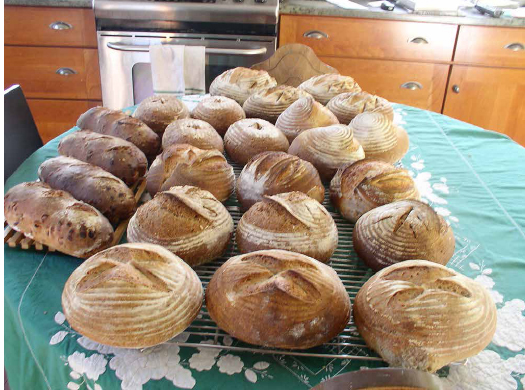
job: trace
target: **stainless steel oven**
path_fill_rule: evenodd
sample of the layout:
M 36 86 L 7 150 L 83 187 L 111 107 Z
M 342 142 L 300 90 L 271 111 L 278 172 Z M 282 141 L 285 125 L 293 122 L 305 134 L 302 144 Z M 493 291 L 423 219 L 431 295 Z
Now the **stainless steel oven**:
M 168 1 L 148 1 L 94 0 L 95 15 L 97 23 L 98 45 L 102 87 L 103 103 L 106 107 L 117 109 L 137 104 L 146 97 L 153 94 L 149 48 L 149 44 L 197 45 L 206 47 L 206 90 L 216 76 L 228 69 L 239 66 L 249 67 L 270 57 L 275 51 L 276 47 L 278 0 L 194 0 L 190 2 Z

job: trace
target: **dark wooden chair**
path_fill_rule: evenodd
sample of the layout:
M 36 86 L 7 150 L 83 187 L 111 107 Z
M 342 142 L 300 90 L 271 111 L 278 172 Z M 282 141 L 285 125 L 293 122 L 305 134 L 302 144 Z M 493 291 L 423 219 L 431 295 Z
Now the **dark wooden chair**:
M 20 165 L 20 164 L 39 148 L 43 146 L 43 144 L 24 95 L 19 85 L 15 85 L 4 91 L 4 184 L 7 179 Z
M 330 73 L 339 73 L 338 70 L 324 63 L 319 59 L 311 48 L 306 45 L 294 43 L 285 45 L 281 47 L 268 59 L 251 67 L 252 69 L 265 70 L 273 77 L 277 80 L 278 84 L 290 85 L 296 87 L 304 81 L 314 76 Z

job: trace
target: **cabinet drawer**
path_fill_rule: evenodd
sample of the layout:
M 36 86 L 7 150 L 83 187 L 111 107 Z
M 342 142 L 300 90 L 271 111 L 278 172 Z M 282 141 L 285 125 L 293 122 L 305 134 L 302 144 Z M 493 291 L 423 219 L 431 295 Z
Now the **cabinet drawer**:
M 65 48 L 20 47 L 7 46 L 4 49 L 5 68 L 4 79 L 4 88 L 8 87 L 14 84 L 20 84 L 27 98 L 84 99 L 100 100 L 101 96 L 100 80 L 97 49 Z M 60 68 L 67 73 L 66 67 L 77 73 L 68 75 L 58 74 Z
M 354 78 L 364 91 L 386 98 L 393 102 L 404 104 L 437 112 L 441 112 L 449 69 L 449 65 L 417 63 L 379 60 L 346 59 L 330 57 L 321 57 L 322 61 L 338 69 L 341 74 L 348 75 Z
M 55 100 L 27 99 L 28 104 L 43 142 L 46 143 L 61 134 L 75 126 L 77 120 L 79 116 L 90 108 L 95 106 L 102 105 L 102 101 L 87 101 L 65 100 Z
M 510 67 L 525 67 L 525 28 L 519 28 L 479 27 L 477 26 L 461 26 L 460 28 L 456 52 L 454 61 L 463 63 Z
M 525 147 L 525 105 L 522 100 L 525 95 L 525 69 L 513 69 L 493 68 L 453 65 L 444 110 L 444 114 L 481 127 L 506 134 Z
M 5 6 L 4 11 L 4 45 L 57 46 L 97 47 L 94 15 L 93 10 L 89 9 L 50 7 L 35 7 Z
M 394 59 L 440 61 L 451 61 L 457 30 L 457 26 L 441 24 L 347 18 L 282 15 L 280 29 L 280 45 L 291 43 L 300 43 L 310 46 L 318 56 L 329 56 L 363 58 Z

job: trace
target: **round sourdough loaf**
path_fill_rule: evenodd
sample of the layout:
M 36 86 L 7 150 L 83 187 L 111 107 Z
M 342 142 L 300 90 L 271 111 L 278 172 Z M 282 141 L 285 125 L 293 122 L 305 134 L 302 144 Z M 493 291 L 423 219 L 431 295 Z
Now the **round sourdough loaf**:
M 223 201 L 227 200 L 234 190 L 235 184 L 235 176 L 233 168 L 226 160 L 222 153 L 217 150 L 203 150 L 187 144 L 174 144 L 165 149 L 155 160 L 152 164 L 147 176 L 147 190 L 153 197 L 157 192 L 167 190 L 174 186 L 189 185 L 199 187 L 212 193 L 219 201 Z
M 203 291 L 202 284 L 194 271 L 178 257 L 160 246 L 142 243 L 119 245 L 101 252 L 82 263 L 71 275 L 65 284 L 62 296 L 62 305 L 65 316 L 72 328 L 93 341 L 106 345 L 125 348 L 143 348 L 153 346 L 169 340 L 186 329 L 197 316 L 202 305 Z
M 260 90 L 278 85 L 277 84 L 276 80 L 268 74 L 268 72 L 264 70 L 258 70 L 241 67 L 237 67 L 226 71 L 214 79 L 209 88 L 210 95 L 214 96 L 218 95 L 228 97 L 235 100 L 242 106 L 243 104 L 250 95 Z
M 386 99 L 362 91 L 360 92 L 349 92 L 340 94 L 332 98 L 328 103 L 326 107 L 336 115 L 340 123 L 349 124 L 352 119 L 359 114 L 365 112 L 378 112 L 387 116 L 388 120 L 393 121 L 394 117 L 393 107 L 391 105 Z
M 189 117 L 189 111 L 185 104 L 180 99 L 173 95 L 163 95 L 161 96 L 151 96 L 143 100 L 138 106 L 133 115 L 135 117 L 139 119 L 151 128 L 156 133 L 160 136 L 162 136 L 167 126 L 175 120 L 181 119 Z
M 244 168 L 238 178 L 236 192 L 238 201 L 239 201 L 243 210 L 247 210 L 255 203 L 262 200 L 264 195 L 272 195 L 294 191 L 300 191 L 321 203 L 324 199 L 324 194 L 325 190 L 320 179 L 318 172 L 312 164 L 297 157 L 283 152 L 264 152 L 252 158 Z
M 330 126 L 311 129 L 305 131 L 295 138 L 287 152 L 312 163 L 317 169 L 322 179 L 326 180 L 330 180 L 341 166 L 361 160 L 365 158 L 365 153 L 359 142 L 356 141 L 350 128 L 345 125 L 338 124 Z
M 378 272 L 367 281 L 359 291 L 354 302 L 354 321 L 360 334 L 365 340 L 368 346 L 380 354 L 389 365 L 433 372 L 452 362 L 459 361 L 477 354 L 489 344 L 496 330 L 496 307 L 487 289 L 473 280 L 439 264 L 422 260 L 409 260 L 388 267 Z
M 254 156 L 265 151 L 279 151 L 286 152 L 289 146 L 289 142 L 283 133 L 276 127 L 266 120 L 258 119 L 243 119 L 232 124 L 229 128 L 224 137 L 224 144 L 226 151 L 231 159 L 239 164 L 244 165 Z
M 298 88 L 304 90 L 314 97 L 319 102 L 324 105 L 328 103 L 330 99 L 342 93 L 349 92 L 360 92 L 361 88 L 352 77 L 332 73 L 330 74 L 324 74 L 317 76 L 315 76 L 301 83 Z
M 349 123 L 354 133 L 354 137 L 359 141 L 363 148 L 367 158 L 379 159 L 390 163 L 394 163 L 402 159 L 408 150 L 409 144 L 409 140 L 407 132 L 403 129 L 392 124 L 386 115 L 379 112 L 364 112 L 359 114 Z
M 4 214 L 6 222 L 15 230 L 40 243 L 75 257 L 86 258 L 108 247 L 112 244 L 114 233 L 113 228 L 108 220 L 95 208 L 83 202 L 77 200 L 68 192 L 53 189 L 48 185 L 42 182 L 25 182 L 17 185 L 9 190 L 4 197 Z
M 279 85 L 259 91 L 253 94 L 247 99 L 243 105 L 243 108 L 248 118 L 258 118 L 266 120 L 271 123 L 275 123 L 280 114 L 289 107 L 289 106 L 300 98 L 310 96 L 308 93 L 292 86 L 284 85 Z
M 338 209 L 343 217 L 354 223 L 365 213 L 377 207 L 403 199 L 419 199 L 419 192 L 413 180 L 407 171 L 380 160 L 373 160 L 365 159 L 343 167 L 339 169 L 330 184 L 330 196 L 332 204 Z
M 206 290 L 206 305 L 210 315 L 220 328 L 242 341 L 260 346 L 293 349 L 306 349 L 323 343 L 338 335 L 345 327 L 349 320 L 351 306 L 349 297 L 340 279 L 332 268 L 308 256 L 283 250 L 263 250 L 242 255 L 231 258 L 216 271 Z
M 246 117 L 245 113 L 241 106 L 234 100 L 224 96 L 208 96 L 201 100 L 193 110 L 192 115 L 193 118 L 200 119 L 207 122 L 222 136 L 223 136 L 231 124 Z
M 366 213 L 358 219 L 353 231 L 353 240 L 354 250 L 367 266 L 377 271 L 388 266 L 405 260 L 416 259 L 423 259 L 445 265 L 453 255 L 455 247 L 455 241 L 452 229 L 441 216 L 440 216 L 427 204 L 414 200 L 402 200 L 378 207 Z
M 162 147 L 165 149 L 174 144 L 187 144 L 206 150 L 216 149 L 223 153 L 224 149 L 223 141 L 221 137 L 213 127 L 208 123 L 202 120 L 196 119 L 186 118 L 173 121 L 167 126 L 162 138 Z
M 283 249 L 303 254 L 314 258 L 324 263 L 328 262 L 336 249 L 338 242 L 338 232 L 335 222 L 326 209 L 317 201 L 300 192 L 295 191 L 265 197 L 262 201 L 255 204 L 243 215 L 237 226 L 236 235 L 237 246 L 242 254 L 265 249 Z
M 301 98 L 289 106 L 278 118 L 276 122 L 276 127 L 282 131 L 291 143 L 301 132 L 309 129 L 333 125 L 339 123 L 335 115 L 323 105 L 317 102 L 310 96 Z
M 160 192 L 151 200 L 140 207 L 130 221 L 127 230 L 127 237 L 129 242 L 143 242 L 161 245 L 182 258 L 187 263 L 193 267 L 213 260 L 222 255 L 228 246 L 234 226 L 232 218 L 224 206 L 209 192 L 196 187 L 188 186 L 175 186 L 166 191 Z

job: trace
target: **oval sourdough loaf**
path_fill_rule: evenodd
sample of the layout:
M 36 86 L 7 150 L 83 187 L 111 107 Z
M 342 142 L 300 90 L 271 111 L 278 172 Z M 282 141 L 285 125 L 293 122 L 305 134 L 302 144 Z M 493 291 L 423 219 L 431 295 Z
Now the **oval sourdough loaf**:
M 136 208 L 136 204 L 133 192 L 120 179 L 98 167 L 69 157 L 61 156 L 44 161 L 40 166 L 38 172 L 39 179 L 43 182 L 47 183 L 52 188 L 69 192 L 76 199 L 92 205 L 104 215 L 107 217 L 110 222 L 114 223 L 129 217 L 133 214 Z
M 202 305 L 203 291 L 201 282 L 195 272 L 178 257 L 160 246 L 142 243 L 118 245 L 93 256 L 80 265 L 71 275 L 65 284 L 62 296 L 62 306 L 66 317 L 72 328 L 93 341 L 106 345 L 125 348 L 143 348 L 153 346 L 169 340 L 186 329 L 197 316 Z
M 95 208 L 83 202 L 77 200 L 67 192 L 53 189 L 43 182 L 27 182 L 18 185 L 10 189 L 4 197 L 4 214 L 6 221 L 13 229 L 22 233 L 40 243 L 75 257 L 86 258 L 110 246 L 113 239 L 113 228 L 107 219 Z
M 147 176 L 147 190 L 153 197 L 157 192 L 167 190 L 174 186 L 191 185 L 198 187 L 211 192 L 219 201 L 223 201 L 227 200 L 234 190 L 235 184 L 235 174 L 232 166 L 228 164 L 224 156 L 217 150 L 204 150 L 185 144 L 176 144 L 170 146 L 159 155 L 152 164 Z
M 328 103 L 330 99 L 342 93 L 349 92 L 358 92 L 362 90 L 352 77 L 333 73 L 330 73 L 312 77 L 300 84 L 298 88 L 304 90 L 314 97 L 319 102 L 324 105 Z
M 74 158 L 97 166 L 114 175 L 122 180 L 129 186 L 131 186 L 144 176 L 147 170 L 148 164 L 147 158 L 142 151 L 133 144 L 120 138 L 101 134 L 86 130 L 77 131 L 63 138 L 58 145 L 58 152 L 62 155 Z
M 202 120 L 187 118 L 173 121 L 172 123 L 168 125 L 162 138 L 162 147 L 165 149 L 174 144 L 188 144 L 198 148 L 207 150 L 216 149 L 223 153 L 224 149 L 223 141 L 221 137 L 213 127 L 208 123 Z
M 268 74 L 268 72 L 264 70 L 257 70 L 241 67 L 237 67 L 227 70 L 215 78 L 211 84 L 209 90 L 211 96 L 221 95 L 233 99 L 242 106 L 243 104 L 250 95 L 260 90 L 278 85 L 277 84 L 276 80 Z
M 445 265 L 453 255 L 455 247 L 455 239 L 452 229 L 441 216 L 436 213 L 429 205 L 416 200 L 400 200 L 371 210 L 358 219 L 353 231 L 353 240 L 354 250 L 367 266 L 377 271 L 388 266 L 405 260 L 416 259 L 423 259 Z
M 317 169 L 322 179 L 327 180 L 331 180 L 339 168 L 342 166 L 365 158 L 365 153 L 359 142 L 355 140 L 352 131 L 348 126 L 339 124 L 330 126 L 311 129 L 305 131 L 295 138 L 288 151 L 289 154 L 296 155 L 301 158 L 312 163 Z
M 223 254 L 229 244 L 234 225 L 232 218 L 226 209 L 210 192 L 191 186 L 176 186 L 166 191 L 160 192 L 151 200 L 140 207 L 130 221 L 127 231 L 128 242 L 143 242 L 161 245 L 182 258 L 187 263 L 193 267 L 213 260 Z
M 81 115 L 77 122 L 77 126 L 82 129 L 91 130 L 98 133 L 118 137 L 128 141 L 132 143 L 142 150 L 148 159 L 154 158 L 160 146 L 161 141 L 159 136 L 150 128 L 137 118 L 133 118 L 121 111 L 108 109 L 103 107 L 94 107 Z
M 287 109 L 280 114 L 276 122 L 276 127 L 280 129 L 291 142 L 303 131 L 313 128 L 329 126 L 339 123 L 335 115 L 323 105 L 317 102 L 310 96 L 299 99 L 288 107 Z
M 208 96 L 201 100 L 193 110 L 192 113 L 192 117 L 198 119 L 208 122 L 221 136 L 223 136 L 231 124 L 246 117 L 245 113 L 241 106 L 234 100 L 224 96 Z
M 283 152 L 264 152 L 252 158 L 243 169 L 237 180 L 237 198 L 244 210 L 248 209 L 257 202 L 262 200 L 264 195 L 272 195 L 294 191 L 300 191 L 321 203 L 324 199 L 324 194 L 325 190 L 320 179 L 318 172 L 312 164 L 297 157 Z
M 330 196 L 332 204 L 339 210 L 342 216 L 352 222 L 356 222 L 363 214 L 377 207 L 400 200 L 407 199 L 419 200 L 419 192 L 412 178 L 405 169 L 397 168 L 391 164 L 379 160 L 365 159 L 343 167 L 339 169 L 330 184 Z
M 139 119 L 152 129 L 157 134 L 162 137 L 165 130 L 168 125 L 175 120 L 189 117 L 189 111 L 186 105 L 179 99 L 175 96 L 171 95 L 164 95 L 162 96 L 151 96 L 143 100 L 138 106 L 133 115 L 134 117 Z
M 310 96 L 308 93 L 292 86 L 284 85 L 279 85 L 255 92 L 243 103 L 243 108 L 248 118 L 259 118 L 274 124 L 281 113 L 289 107 L 289 106 L 300 98 Z
M 359 291 L 354 302 L 354 321 L 359 332 L 369 346 L 381 355 L 383 359 L 392 366 L 416 369 L 433 372 L 452 362 L 459 361 L 477 354 L 489 344 L 496 330 L 496 307 L 489 293 L 484 287 L 473 280 L 439 264 L 422 260 L 409 260 L 388 267 L 378 272 L 367 281 Z
M 282 249 L 304 254 L 327 264 L 333 254 L 338 244 L 338 232 L 335 222 L 326 209 L 317 201 L 300 192 L 295 191 L 271 196 L 265 196 L 263 200 L 255 204 L 243 215 L 237 226 L 236 235 L 237 245 L 242 254 L 265 249 Z
M 247 343 L 270 347 L 293 349 L 306 349 L 323 343 L 338 335 L 345 327 L 349 320 L 351 306 L 349 297 L 340 279 L 332 268 L 308 256 L 283 250 L 263 250 L 242 255 L 231 258 L 216 271 L 206 290 L 206 305 L 210 315 L 220 328 L 237 338 Z
M 226 151 L 231 159 L 239 164 L 244 165 L 254 156 L 265 151 L 279 151 L 286 152 L 289 146 L 289 142 L 283 133 L 276 127 L 266 120 L 258 119 L 243 119 L 232 124 L 229 128 L 224 137 L 224 143 Z
M 336 115 L 340 123 L 349 124 L 352 119 L 359 114 L 365 112 L 378 112 L 387 116 L 388 120 L 393 121 L 394 117 L 393 107 L 391 105 L 386 99 L 362 91 L 360 92 L 349 92 L 340 94 L 332 98 L 328 103 L 326 107 Z

